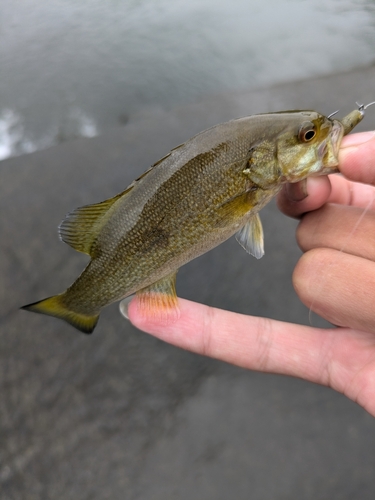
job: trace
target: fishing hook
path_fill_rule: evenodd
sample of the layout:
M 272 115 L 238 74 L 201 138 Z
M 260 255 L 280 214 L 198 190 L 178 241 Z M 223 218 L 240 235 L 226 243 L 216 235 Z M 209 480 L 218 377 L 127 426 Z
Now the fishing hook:
M 327 118 L 329 119 L 333 116 L 337 114 L 340 110 L 336 110 L 336 111 L 330 114 L 330 116 L 329 114 Z
M 357 101 L 356 104 L 358 107 L 359 112 L 363 115 L 362 116 L 365 114 L 365 110 L 370 106 L 374 104 L 375 104 L 375 101 L 372 102 L 366 105 L 363 104 L 359 104 Z

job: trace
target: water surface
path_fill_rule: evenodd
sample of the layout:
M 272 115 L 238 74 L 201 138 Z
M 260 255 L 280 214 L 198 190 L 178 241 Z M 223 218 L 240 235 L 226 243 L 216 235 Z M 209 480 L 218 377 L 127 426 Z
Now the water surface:
M 53 2 L 41 2 L 37 0 L 19 0 L 15 2 L 2 2 L 0 15 L 3 22 L 0 49 L 0 158 L 38 149 L 79 136 L 93 136 L 113 126 L 126 123 L 129 118 L 143 108 L 154 106 L 170 107 L 200 99 L 208 94 L 267 86 L 281 82 L 338 72 L 369 64 L 375 60 L 375 3 L 369 0 L 234 0 L 230 1 L 210 0 L 108 0 L 104 3 L 100 0 L 57 0 Z

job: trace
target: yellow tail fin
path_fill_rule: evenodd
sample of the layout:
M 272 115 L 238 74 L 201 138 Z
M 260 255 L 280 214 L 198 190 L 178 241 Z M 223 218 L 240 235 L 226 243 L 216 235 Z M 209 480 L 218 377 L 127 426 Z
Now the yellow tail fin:
M 67 322 L 79 330 L 87 334 L 92 333 L 96 325 L 100 315 L 87 315 L 75 312 L 67 308 L 62 299 L 64 294 L 53 296 L 45 299 L 22 307 L 22 309 L 59 318 Z

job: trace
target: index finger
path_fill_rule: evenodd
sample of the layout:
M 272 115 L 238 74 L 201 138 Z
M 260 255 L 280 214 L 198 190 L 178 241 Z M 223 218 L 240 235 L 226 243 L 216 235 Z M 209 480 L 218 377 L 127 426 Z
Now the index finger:
M 325 203 L 335 203 L 350 206 L 375 210 L 375 187 L 367 184 L 362 184 L 358 182 L 353 182 L 341 176 L 341 175 L 334 174 L 329 176 L 331 184 L 331 191 Z
M 244 315 L 207 306 L 179 298 L 178 300 L 180 313 L 179 319 L 166 324 L 159 321 L 155 318 L 142 315 L 136 296 L 128 305 L 128 317 L 134 326 L 178 347 L 203 355 L 222 360 L 245 368 L 297 376 L 316 381 L 321 373 L 321 366 L 314 366 L 319 356 L 319 337 L 322 341 L 324 330 L 310 327 L 286 323 L 265 318 Z M 316 332 L 317 337 L 309 333 Z
M 362 404 L 371 413 L 375 416 L 375 403 L 373 397 L 367 397 L 373 394 L 374 386 L 368 383 L 363 391 L 365 371 L 360 368 L 368 365 L 373 354 L 371 346 L 374 342 L 373 336 L 369 333 L 352 330 L 348 328 L 332 329 L 322 329 L 283 322 L 260 317 L 248 316 L 214 308 L 179 298 L 180 316 L 178 320 L 167 325 L 143 316 L 137 306 L 136 298 L 129 303 L 128 316 L 134 326 L 178 347 L 237 365 L 244 368 L 299 377 L 314 382 L 329 386 Z

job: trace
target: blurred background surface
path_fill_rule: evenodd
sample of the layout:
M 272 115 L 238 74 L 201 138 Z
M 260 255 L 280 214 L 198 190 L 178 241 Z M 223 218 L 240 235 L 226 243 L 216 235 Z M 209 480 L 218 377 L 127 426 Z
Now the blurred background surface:
M 66 211 L 113 196 L 170 149 L 206 127 L 244 114 L 297 108 L 311 108 L 327 114 L 341 107 L 340 117 L 353 109 L 355 99 L 366 103 L 375 99 L 375 55 L 374 2 L 316 1 L 222 2 L 88 2 L 56 1 L 45 4 L 20 0 L 1 3 L 1 125 L 3 157 L 15 156 L 0 163 L 0 500 L 97 500 L 180 499 L 184 500 L 313 499 L 372 500 L 375 496 L 375 420 L 354 403 L 326 388 L 295 379 L 246 371 L 171 347 L 133 328 L 120 316 L 116 303 L 104 311 L 94 335 L 83 336 L 59 320 L 18 310 L 21 305 L 64 290 L 80 272 L 87 259 L 59 241 L 56 228 Z M 179 295 L 199 302 L 244 313 L 309 324 L 309 312 L 296 297 L 290 279 L 300 253 L 294 238 L 296 221 L 283 217 L 272 203 L 260 213 L 264 224 L 266 256 L 257 262 L 232 239 L 180 269 L 177 286 Z M 371 107 L 357 130 L 375 129 L 375 113 Z M 312 317 L 313 325 L 325 325 L 319 318 Z M 35 149 L 32 154 L 14 155 Z
M 0 8 L 1 35 L 0 54 L 0 158 L 33 151 L 80 136 L 92 137 L 110 128 L 126 123 L 141 109 L 152 107 L 168 108 L 197 100 L 214 93 L 252 89 L 298 79 L 330 74 L 367 65 L 374 61 L 375 4 L 373 0 L 236 0 L 232 1 L 214 0 L 125 0 L 90 1 L 60 0 L 42 2 L 35 0 L 18 0 L 13 2 L 2 2 Z

